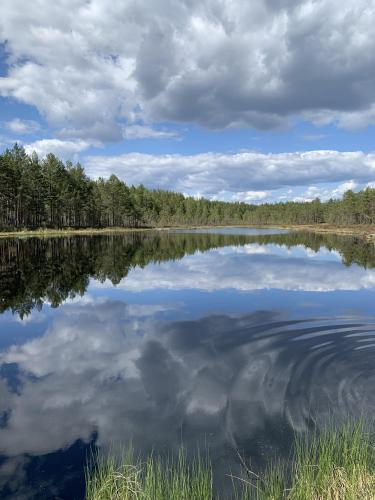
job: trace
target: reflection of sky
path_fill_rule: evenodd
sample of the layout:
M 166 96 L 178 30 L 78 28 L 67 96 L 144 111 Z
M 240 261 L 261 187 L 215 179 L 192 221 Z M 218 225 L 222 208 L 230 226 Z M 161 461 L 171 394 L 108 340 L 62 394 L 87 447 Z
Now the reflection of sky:
M 367 269 L 354 265 L 347 267 L 342 264 L 341 257 L 338 253 L 324 248 L 316 253 L 299 245 L 291 249 L 274 245 L 249 244 L 242 247 L 228 247 L 188 256 L 179 261 L 151 264 L 143 269 L 135 268 L 114 289 L 109 281 L 103 284 L 91 281 L 90 292 L 95 296 L 105 295 L 131 303 L 140 301 L 148 303 L 159 302 L 172 304 L 177 303 L 179 308 L 171 307 L 165 313 L 170 319 L 196 317 L 221 311 L 229 313 L 243 313 L 261 309 L 285 311 L 294 316 L 360 314 L 373 315 L 373 292 L 375 285 L 375 270 Z
M 272 245 L 263 246 L 250 244 L 242 247 L 218 249 L 186 256 L 178 261 L 169 261 L 158 264 L 150 264 L 144 269 L 138 268 L 132 269 L 128 275 L 118 286 L 130 291 L 136 291 L 168 289 L 174 290 L 189 289 L 211 291 L 229 289 L 240 291 L 247 291 L 267 289 L 276 289 L 302 291 L 325 291 L 370 289 L 375 287 L 375 270 L 366 269 L 355 265 L 348 267 L 342 266 L 341 257 L 333 252 L 322 251 L 315 254 L 311 250 L 307 251 L 301 246 L 294 249 Z
M 229 451 L 238 446 L 257 461 L 266 455 L 263 449 L 282 450 L 290 429 L 304 429 L 309 424 L 311 411 L 318 421 L 333 412 L 340 416 L 357 411 L 374 411 L 373 389 L 375 378 L 373 367 L 374 325 L 363 317 L 373 315 L 373 288 L 375 284 L 375 271 L 354 266 L 345 267 L 336 253 L 323 250 L 316 253 L 300 247 L 290 249 L 274 246 L 247 245 L 243 247 L 218 249 L 185 257 L 181 260 L 148 265 L 144 269 L 136 268 L 116 287 L 92 280 L 86 295 L 66 302 L 56 310 L 46 307 L 40 312 L 34 311 L 24 322 L 7 312 L 0 318 L 1 332 L 0 411 L 3 421 L 0 431 L 0 452 L 10 458 L 0 467 L 0 479 L 9 480 L 9 466 L 17 465 L 18 481 L 24 481 L 25 466 L 22 457 L 41 456 L 71 447 L 79 439 L 87 444 L 97 434 L 97 445 L 107 448 L 113 443 L 127 443 L 130 439 L 140 451 L 176 449 L 182 438 L 187 444 L 208 441 L 215 459 L 225 456 L 226 466 L 235 466 L 235 454 Z

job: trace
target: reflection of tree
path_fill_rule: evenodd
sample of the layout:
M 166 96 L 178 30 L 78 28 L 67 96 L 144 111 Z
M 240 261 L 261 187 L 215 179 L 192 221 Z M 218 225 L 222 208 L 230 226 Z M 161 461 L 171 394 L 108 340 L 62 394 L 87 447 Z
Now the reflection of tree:
M 323 248 L 336 251 L 341 255 L 343 263 L 347 266 L 355 264 L 365 268 L 375 268 L 375 245 L 360 238 L 339 236 L 334 234 L 319 234 L 299 231 L 290 233 L 280 234 L 260 235 L 255 237 L 258 244 L 274 244 L 287 246 L 289 248 L 294 246 L 301 245 L 316 252 Z
M 233 236 L 220 234 L 179 234 L 132 233 L 123 235 L 112 235 L 87 237 L 81 236 L 44 239 L 35 238 L 22 240 L 14 238 L 0 240 L 0 312 L 10 309 L 22 317 L 30 313 L 33 308 L 41 309 L 44 301 L 50 302 L 53 307 L 57 307 L 65 300 L 85 293 L 90 277 L 103 281 L 109 279 L 114 284 L 118 284 L 134 266 L 144 266 L 151 262 L 158 262 L 174 259 L 181 259 L 184 255 L 228 245 L 243 245 L 249 240 L 246 236 Z
M 250 235 L 217 234 L 213 233 L 132 233 L 120 235 L 83 236 L 43 239 L 35 238 L 22 240 L 13 238 L 0 240 L 0 313 L 9 309 L 23 317 L 33 309 L 41 309 L 44 301 L 48 301 L 53 307 L 57 307 L 65 300 L 85 293 L 90 277 L 95 278 L 102 282 L 108 279 L 114 284 L 118 284 L 128 273 L 130 269 L 136 266 L 145 267 L 148 263 L 179 259 L 187 254 L 230 245 L 243 245 L 248 243 L 284 245 L 290 247 L 301 245 L 316 251 L 323 247 L 337 250 L 341 255 L 345 265 L 358 264 L 364 267 L 375 267 L 375 246 L 357 239 L 340 237 L 335 235 L 319 235 L 311 233 L 294 232 L 286 234 Z

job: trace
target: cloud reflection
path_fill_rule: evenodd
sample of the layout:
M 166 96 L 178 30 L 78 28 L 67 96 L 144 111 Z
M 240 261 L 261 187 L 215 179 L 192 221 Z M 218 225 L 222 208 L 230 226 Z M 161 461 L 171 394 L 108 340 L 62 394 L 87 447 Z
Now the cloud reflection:
M 373 321 L 356 318 L 307 318 L 299 319 L 271 310 L 239 315 L 210 314 L 194 319 L 176 321 L 184 307 L 174 296 L 170 304 L 154 293 L 144 296 L 148 303 L 137 303 L 135 292 L 146 290 L 198 290 L 209 291 L 232 289 L 243 291 L 270 289 L 321 291 L 372 289 L 375 285 L 375 271 L 357 265 L 343 266 L 341 253 L 324 248 L 300 245 L 286 246 L 254 243 L 241 246 L 228 246 L 182 257 L 178 260 L 146 263 L 143 269 L 132 266 L 127 276 L 117 285 L 120 290 L 98 297 L 98 288 L 108 285 L 92 279 L 84 296 L 69 296 L 57 311 L 43 312 L 43 323 L 37 321 L 42 315 L 35 312 L 22 329 L 25 341 L 0 352 L 0 453 L 6 457 L 0 469 L 0 486 L 5 483 L 15 492 L 25 491 L 24 498 L 34 498 L 26 488 L 28 470 L 33 461 L 57 452 L 65 456 L 80 440 L 87 445 L 94 440 L 103 450 L 132 441 L 138 452 L 177 450 L 182 440 L 191 449 L 196 450 L 196 442 L 209 445 L 219 478 L 239 464 L 234 450 L 239 449 L 259 467 L 270 455 L 286 453 L 294 430 L 304 430 L 314 422 L 321 425 L 329 418 L 345 419 L 349 414 L 371 413 L 375 410 L 373 353 L 375 348 L 375 330 Z M 48 485 L 66 481 L 65 471 L 56 479 L 47 478 Z M 122 301 L 130 297 L 134 303 L 128 304 Z M 35 336 L 35 323 L 41 331 Z
M 88 443 L 95 432 L 98 445 L 108 447 L 112 443 L 127 443 L 130 439 L 141 450 L 177 448 L 181 439 L 192 443 L 210 436 L 212 448 L 217 451 L 225 445 L 247 449 L 249 456 L 257 451 L 247 443 L 256 437 L 260 439 L 267 429 L 281 427 L 303 429 L 314 419 L 321 422 L 332 412 L 342 417 L 352 412 L 375 409 L 375 402 L 372 388 L 375 381 L 372 344 L 375 340 L 375 329 L 373 323 L 350 320 L 290 320 L 271 312 L 261 312 L 235 317 L 227 315 L 209 316 L 193 321 L 169 322 L 154 318 L 154 308 L 140 324 L 123 302 L 109 302 L 96 304 L 63 306 L 61 313 L 42 336 L 1 354 L 1 363 L 17 363 L 22 383 L 16 393 L 2 380 L 1 391 L 2 410 L 8 413 L 7 424 L 0 429 L 1 453 L 9 456 L 46 454 L 71 445 L 79 438 Z M 280 436 L 274 435 L 273 447 L 281 446 Z
M 274 288 L 293 291 L 308 291 L 325 292 L 339 290 L 355 290 L 375 288 L 375 270 L 354 265 L 347 267 L 342 265 L 341 256 L 336 252 L 321 251 L 313 252 L 300 245 L 292 250 L 271 245 L 267 246 L 249 244 L 242 247 L 228 247 L 224 249 L 212 250 L 203 254 L 188 255 L 178 261 L 170 261 L 131 270 L 126 278 L 121 281 L 118 287 L 132 291 L 164 289 L 171 290 L 197 289 L 207 291 L 230 289 L 248 291 Z M 95 286 L 102 287 L 98 282 Z

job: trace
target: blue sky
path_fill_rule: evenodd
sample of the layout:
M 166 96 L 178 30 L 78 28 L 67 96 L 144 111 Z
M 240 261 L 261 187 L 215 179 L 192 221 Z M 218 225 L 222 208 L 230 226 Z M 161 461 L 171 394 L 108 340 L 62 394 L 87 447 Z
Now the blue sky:
M 146 186 L 177 190 L 195 196 L 253 202 L 338 197 L 348 188 L 358 190 L 375 182 L 374 134 L 375 130 L 375 37 L 372 29 L 375 19 L 375 9 L 364 0 L 287 1 L 263 0 L 246 1 L 181 0 L 175 3 L 170 0 L 113 2 L 110 9 L 104 0 L 60 0 L 52 4 L 46 0 L 39 0 L 34 7 L 21 0 L 4 0 L 0 22 L 0 148 L 4 149 L 16 141 L 43 157 L 48 152 L 82 163 L 92 177 L 116 174 L 130 185 L 143 182 Z

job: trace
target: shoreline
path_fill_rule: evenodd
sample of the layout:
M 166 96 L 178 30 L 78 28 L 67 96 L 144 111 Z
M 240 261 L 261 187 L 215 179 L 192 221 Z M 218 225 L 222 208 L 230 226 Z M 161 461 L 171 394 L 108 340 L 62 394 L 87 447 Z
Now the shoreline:
M 132 228 L 90 228 L 76 229 L 72 228 L 64 229 L 42 229 L 0 232 L 0 238 L 13 237 L 21 238 L 26 237 L 60 237 L 72 235 L 84 235 L 88 236 L 100 234 L 117 234 L 133 232 L 140 232 L 182 230 L 223 228 L 231 228 L 268 229 L 287 229 L 293 231 L 304 231 L 313 232 L 319 234 L 333 234 L 360 237 L 368 241 L 375 241 L 375 226 L 365 225 L 333 225 L 322 223 L 324 224 L 261 224 L 257 225 L 249 224 L 198 225 L 173 226 Z
M 308 225 L 310 224 L 302 225 L 287 225 L 271 226 L 274 227 L 299 231 L 304 231 L 313 232 L 319 234 L 333 234 L 345 236 L 355 236 L 360 237 L 366 240 L 375 242 L 375 225 L 334 225 L 323 223 L 322 224 Z

